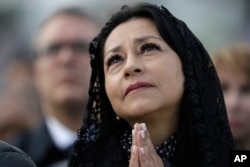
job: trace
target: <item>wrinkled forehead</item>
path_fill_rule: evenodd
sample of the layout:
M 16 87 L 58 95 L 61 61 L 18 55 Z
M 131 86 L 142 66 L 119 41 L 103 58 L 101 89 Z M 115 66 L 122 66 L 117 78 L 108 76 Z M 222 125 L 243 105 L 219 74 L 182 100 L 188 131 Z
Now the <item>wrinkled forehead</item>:
M 133 17 L 123 22 L 118 25 L 111 31 L 106 39 L 104 46 L 104 52 L 105 56 L 108 51 L 114 51 L 118 50 L 129 41 L 132 45 L 136 45 L 142 43 L 151 39 L 157 40 L 161 40 L 160 39 L 164 41 L 158 31 L 154 22 L 150 19 L 143 17 Z
M 94 59 L 98 58 L 96 59 L 103 61 L 104 53 L 104 49 L 106 42 L 106 41 L 109 36 L 117 27 L 131 19 L 136 18 L 142 18 L 151 20 L 154 23 L 157 30 L 164 41 L 180 56 L 182 62 L 182 56 L 185 52 L 186 47 L 182 45 L 186 42 L 182 40 L 184 39 L 183 38 L 180 33 L 180 30 L 175 27 L 177 27 L 176 25 L 178 21 L 173 18 L 170 14 L 163 11 L 158 8 L 153 10 L 142 9 L 140 13 L 133 13 L 128 12 L 120 13 L 117 14 L 107 22 L 100 33 L 91 43 L 90 48 L 89 50 Z M 185 25 L 186 24 L 179 24 L 179 25 L 184 27 L 183 29 L 185 29 Z

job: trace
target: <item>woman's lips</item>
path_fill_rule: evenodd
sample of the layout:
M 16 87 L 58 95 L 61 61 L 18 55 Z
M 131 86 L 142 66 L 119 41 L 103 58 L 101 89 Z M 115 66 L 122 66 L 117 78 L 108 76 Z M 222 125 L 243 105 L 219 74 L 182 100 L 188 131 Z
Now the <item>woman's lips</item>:
M 124 96 L 126 96 L 132 91 L 137 89 L 149 87 L 153 87 L 153 85 L 147 82 L 137 82 L 134 84 L 132 84 L 127 87 L 125 92 Z

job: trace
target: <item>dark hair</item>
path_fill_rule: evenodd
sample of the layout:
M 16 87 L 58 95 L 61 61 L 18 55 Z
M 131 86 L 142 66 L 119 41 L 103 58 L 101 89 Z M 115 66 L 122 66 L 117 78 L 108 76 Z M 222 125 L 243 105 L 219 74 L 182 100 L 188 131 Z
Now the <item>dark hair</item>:
M 148 18 L 153 20 L 160 34 L 165 41 L 180 57 L 185 78 L 185 88 L 180 110 L 180 116 L 178 130 L 178 144 L 174 159 L 172 163 L 176 166 L 229 166 L 229 150 L 233 148 L 233 142 L 231 133 L 229 129 L 226 113 L 224 101 L 220 85 L 216 72 L 207 52 L 201 43 L 189 29 L 184 22 L 174 17 L 165 7 L 142 3 L 134 7 L 123 6 L 122 9 L 113 15 L 103 28 L 99 35 L 91 42 L 89 50 L 91 57 L 91 62 L 92 72 L 89 90 L 89 99 L 86 114 L 84 118 L 84 126 L 78 131 L 78 139 L 75 146 L 75 152 L 70 161 L 70 166 L 85 165 L 95 166 L 96 162 L 102 156 L 99 154 L 105 154 L 107 150 L 112 149 L 114 153 L 109 153 L 113 155 L 102 155 L 104 159 L 109 159 L 113 165 L 123 166 L 119 162 L 124 162 L 124 155 L 121 150 L 120 145 L 116 140 L 126 130 L 131 129 L 127 122 L 120 120 L 116 120 L 114 112 L 105 91 L 104 83 L 103 60 L 103 50 L 106 39 L 115 27 L 131 18 L 138 17 Z

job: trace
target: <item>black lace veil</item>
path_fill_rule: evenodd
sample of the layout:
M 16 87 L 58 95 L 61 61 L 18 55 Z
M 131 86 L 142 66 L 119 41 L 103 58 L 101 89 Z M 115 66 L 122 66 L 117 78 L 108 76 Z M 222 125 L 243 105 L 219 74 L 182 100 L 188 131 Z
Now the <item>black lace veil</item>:
M 185 77 L 184 94 L 181 106 L 178 135 L 178 143 L 172 164 L 177 167 L 184 166 L 199 166 L 203 167 L 210 166 L 215 166 L 220 167 L 225 166 L 229 166 L 229 150 L 233 148 L 233 141 L 231 133 L 229 129 L 224 101 L 219 81 L 215 69 L 207 52 L 201 43 L 189 29 L 184 22 L 176 18 L 163 6 L 159 7 L 151 4 L 140 4 L 134 7 L 123 6 L 121 10 L 114 14 L 111 18 L 105 25 L 99 35 L 91 42 L 89 50 L 90 51 L 92 72 L 89 90 L 89 98 L 82 128 L 78 132 L 78 138 L 75 144 L 75 151 L 69 163 L 69 166 L 101 166 L 105 167 L 114 166 L 128 166 L 125 154 L 122 149 L 118 139 L 120 135 L 131 128 L 124 120 L 117 120 L 114 112 L 105 91 L 104 84 L 103 59 L 103 47 L 106 39 L 110 32 L 119 24 L 126 21 L 132 17 L 144 17 L 152 19 L 155 23 L 162 37 L 169 45 L 180 57 Z

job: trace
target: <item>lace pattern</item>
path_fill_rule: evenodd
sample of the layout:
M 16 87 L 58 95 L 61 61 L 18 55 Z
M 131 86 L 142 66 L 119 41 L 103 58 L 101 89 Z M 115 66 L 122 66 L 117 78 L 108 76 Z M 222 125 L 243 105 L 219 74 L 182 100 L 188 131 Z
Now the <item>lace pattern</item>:
M 155 147 L 155 149 L 158 154 L 162 159 L 164 163 L 164 166 L 166 166 L 169 160 L 170 162 L 174 156 L 174 153 L 176 149 L 176 146 L 177 142 L 176 137 L 177 133 L 176 133 L 173 135 L 167 140 L 158 146 Z M 126 152 L 128 164 L 129 162 L 131 153 L 132 137 L 131 133 L 128 131 L 126 131 L 120 138 L 120 142 L 122 145 L 123 150 Z

